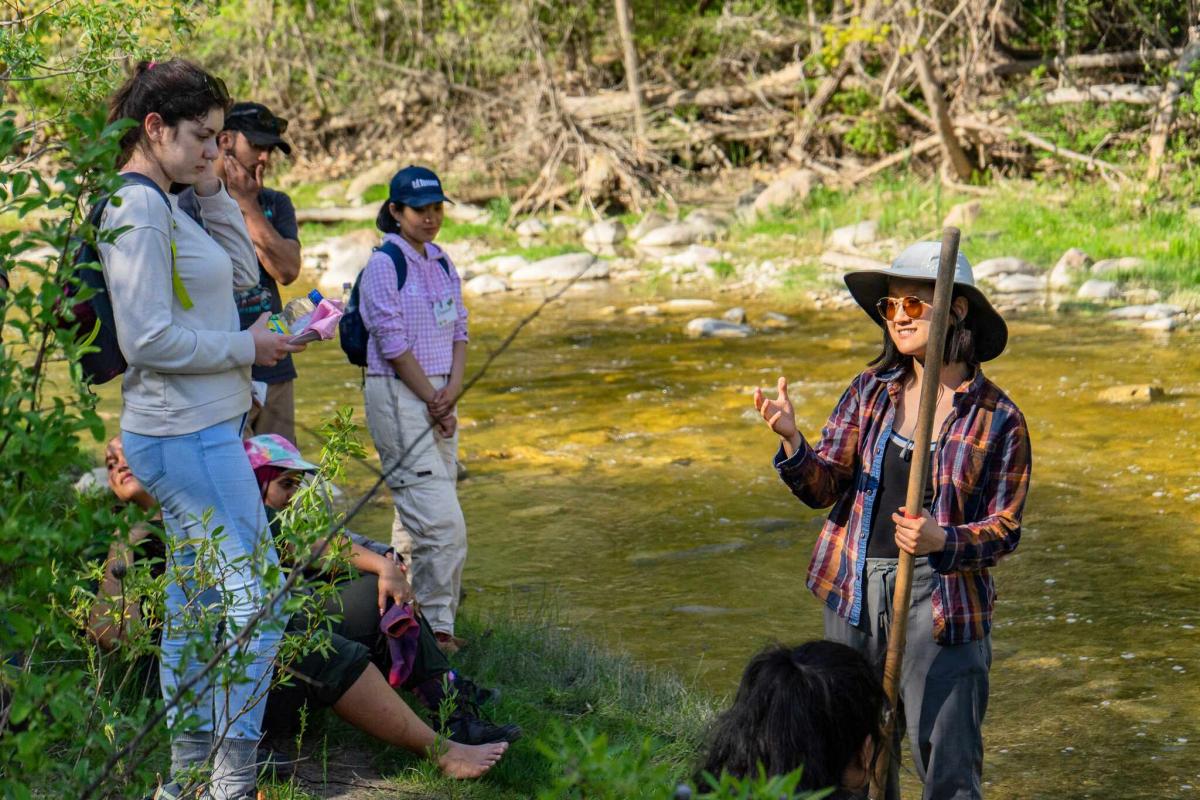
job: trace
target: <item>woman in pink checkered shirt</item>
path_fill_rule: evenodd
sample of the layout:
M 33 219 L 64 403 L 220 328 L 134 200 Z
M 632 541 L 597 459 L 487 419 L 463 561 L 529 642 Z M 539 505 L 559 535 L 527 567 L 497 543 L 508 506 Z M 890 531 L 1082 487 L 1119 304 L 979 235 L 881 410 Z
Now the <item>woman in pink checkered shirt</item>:
M 367 421 L 394 501 L 393 545 L 410 563 L 413 590 L 443 649 L 452 653 L 464 644 L 453 632 L 467 550 L 465 521 L 457 496 L 457 433 L 456 400 L 462 390 L 468 337 L 460 278 L 445 251 L 433 244 L 442 224 L 445 198 L 438 177 L 426 168 L 410 166 L 396 173 L 376 222 L 385 239 L 368 262 L 360 282 L 361 315 L 369 336 L 365 396 Z

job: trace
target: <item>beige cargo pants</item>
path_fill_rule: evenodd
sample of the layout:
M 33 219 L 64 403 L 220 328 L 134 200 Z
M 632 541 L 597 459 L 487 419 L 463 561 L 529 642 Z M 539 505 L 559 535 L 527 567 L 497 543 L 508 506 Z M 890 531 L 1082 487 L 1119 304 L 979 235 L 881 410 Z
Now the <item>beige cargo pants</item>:
M 434 631 L 453 634 L 467 552 L 466 524 L 457 496 L 457 433 L 447 440 L 431 428 L 431 420 L 425 404 L 400 379 L 382 376 L 366 377 L 365 400 L 367 423 L 384 469 L 396 512 L 392 544 L 410 565 L 410 575 L 416 599 Z M 429 377 L 436 390 L 445 384 L 446 376 Z

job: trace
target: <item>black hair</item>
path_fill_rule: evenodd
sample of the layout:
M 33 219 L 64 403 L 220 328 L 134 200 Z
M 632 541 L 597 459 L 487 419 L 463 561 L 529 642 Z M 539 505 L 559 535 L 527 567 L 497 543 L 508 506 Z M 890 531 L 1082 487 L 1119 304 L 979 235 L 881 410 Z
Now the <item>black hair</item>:
M 108 123 L 124 119 L 133 119 L 139 124 L 125 132 L 120 139 L 121 152 L 118 159 L 118 167 L 126 163 L 145 134 L 143 124 L 149 114 L 158 113 L 167 125 L 174 127 L 183 119 L 201 120 L 215 107 L 227 112 L 232 102 L 224 83 L 193 63 L 182 59 L 174 59 L 164 62 L 139 62 L 133 73 L 109 100 Z
M 976 351 L 976 336 L 973 316 L 969 312 L 964 320 L 951 310 L 943 352 L 943 364 L 962 362 L 967 366 L 969 372 L 974 371 L 980 364 Z M 901 365 L 907 373 L 912 369 L 912 357 L 900 353 L 884 322 L 881 351 L 868 365 L 876 368 L 876 373 L 885 373 Z M 953 298 L 966 297 L 955 290 Z
M 755 777 L 761 767 L 768 776 L 783 775 L 803 767 L 799 789 L 839 787 L 846 769 L 855 764 L 868 737 L 878 748 L 885 697 L 880 680 L 864 657 L 848 646 L 819 639 L 793 648 L 776 645 L 764 649 L 747 664 L 733 706 L 721 715 L 712 727 L 701 770 L 715 776 L 724 772 L 737 777 Z
M 385 200 L 381 206 L 377 215 L 376 222 L 377 229 L 384 233 L 401 234 L 400 223 L 391 212 L 390 206 L 394 204 L 397 211 L 402 211 L 406 207 L 400 203 L 394 203 L 390 200 Z

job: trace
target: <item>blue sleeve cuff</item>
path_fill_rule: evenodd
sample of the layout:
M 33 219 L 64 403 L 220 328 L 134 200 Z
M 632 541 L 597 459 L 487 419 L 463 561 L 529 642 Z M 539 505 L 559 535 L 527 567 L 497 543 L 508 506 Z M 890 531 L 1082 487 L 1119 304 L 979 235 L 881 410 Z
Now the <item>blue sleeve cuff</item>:
M 787 457 L 782 443 L 773 459 L 773 465 L 781 474 L 794 472 L 802 467 L 808 459 L 809 449 L 802 440 L 801 446 L 791 457 Z
M 946 544 L 941 552 L 928 554 L 928 561 L 932 569 L 937 572 L 943 574 L 955 571 L 955 565 L 960 555 L 961 545 L 957 531 L 953 526 L 942 526 L 946 534 Z

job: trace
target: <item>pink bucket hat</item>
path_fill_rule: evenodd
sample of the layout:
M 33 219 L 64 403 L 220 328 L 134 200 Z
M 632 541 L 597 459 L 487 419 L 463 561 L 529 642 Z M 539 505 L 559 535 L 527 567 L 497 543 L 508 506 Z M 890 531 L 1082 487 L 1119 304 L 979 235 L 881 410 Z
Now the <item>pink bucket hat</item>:
M 244 441 L 244 447 L 249 458 L 252 469 L 256 470 L 263 466 L 272 466 L 284 469 L 311 472 L 319 471 L 317 466 L 303 459 L 296 446 L 279 434 L 266 434 L 253 437 Z

